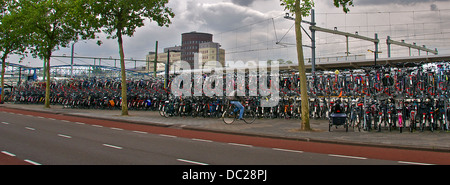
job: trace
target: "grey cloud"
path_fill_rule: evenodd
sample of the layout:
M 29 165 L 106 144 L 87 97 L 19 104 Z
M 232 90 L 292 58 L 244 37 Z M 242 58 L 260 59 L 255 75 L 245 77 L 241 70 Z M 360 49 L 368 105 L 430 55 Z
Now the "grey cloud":
M 243 6 L 249 6 L 255 1 L 253 0 L 232 0 L 232 3 Z
M 417 3 L 423 3 L 442 2 L 450 2 L 450 0 L 354 0 L 355 5 L 383 5 L 390 4 L 409 5 L 413 5 Z
M 206 26 L 210 29 L 220 32 L 229 30 L 234 29 L 243 25 L 247 25 L 256 21 L 268 18 L 268 15 L 258 11 L 245 7 L 240 6 L 230 3 L 217 3 L 215 4 L 192 4 L 188 5 L 189 12 L 186 16 L 191 18 L 190 21 L 194 24 L 202 24 Z

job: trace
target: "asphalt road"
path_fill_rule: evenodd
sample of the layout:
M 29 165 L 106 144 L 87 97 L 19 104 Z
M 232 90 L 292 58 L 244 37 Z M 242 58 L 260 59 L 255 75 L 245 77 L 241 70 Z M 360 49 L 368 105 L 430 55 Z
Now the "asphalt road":
M 0 114 L 0 162 L 14 159 L 17 164 L 52 165 L 157 165 L 182 165 L 186 164 L 201 165 L 303 165 L 307 164 L 316 165 L 322 164 L 333 165 L 353 165 L 362 164 L 367 165 L 428 164 L 435 161 L 420 160 L 424 158 L 433 158 L 436 162 L 448 160 L 449 153 L 413 151 L 407 151 L 357 146 L 341 146 L 334 144 L 314 143 L 226 134 L 214 133 L 122 123 L 110 121 L 17 110 L 1 109 Z

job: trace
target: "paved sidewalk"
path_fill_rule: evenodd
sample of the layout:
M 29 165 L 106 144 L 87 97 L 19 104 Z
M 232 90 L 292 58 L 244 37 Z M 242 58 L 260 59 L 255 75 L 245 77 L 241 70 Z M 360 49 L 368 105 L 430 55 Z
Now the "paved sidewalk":
M 266 137 L 282 138 L 309 141 L 338 143 L 371 146 L 379 146 L 408 149 L 416 149 L 446 152 L 450 152 L 450 132 L 434 131 L 416 132 L 410 133 L 407 129 L 400 134 L 398 130 L 377 132 L 373 131 L 369 132 L 359 132 L 349 128 L 349 132 L 345 132 L 344 127 L 332 128 L 332 132 L 328 132 L 328 120 L 310 120 L 311 126 L 314 130 L 310 132 L 302 131 L 297 131 L 300 127 L 300 120 L 274 119 L 258 119 L 252 124 L 246 124 L 242 121 L 238 121 L 231 125 L 224 124 L 222 120 L 218 118 L 205 118 L 175 117 L 167 118 L 161 117 L 157 111 L 129 111 L 130 116 L 120 116 L 121 110 L 70 109 L 66 109 L 61 106 L 54 105 L 51 109 L 44 109 L 42 105 L 36 105 L 14 104 L 7 103 L 0 105 L 0 107 L 20 109 L 25 110 L 40 111 L 67 115 L 80 116 L 135 123 L 187 129 L 203 130 L 238 134 L 242 134 Z

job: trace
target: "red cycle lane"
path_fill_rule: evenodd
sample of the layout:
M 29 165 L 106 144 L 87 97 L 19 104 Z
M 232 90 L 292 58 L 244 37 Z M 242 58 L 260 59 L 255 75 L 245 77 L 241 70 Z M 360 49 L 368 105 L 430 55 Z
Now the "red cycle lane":
M 274 138 L 252 136 L 226 133 L 215 132 L 183 129 L 140 124 L 118 121 L 73 116 L 49 113 L 20 110 L 16 109 L 0 108 L 0 111 L 24 114 L 29 115 L 38 116 L 60 120 L 64 120 L 108 127 L 119 128 L 127 130 L 146 132 L 154 134 L 160 134 L 169 135 L 186 138 L 208 140 L 227 143 L 235 143 L 255 146 L 260 147 L 283 149 L 325 154 L 341 155 L 357 157 L 363 157 L 373 159 L 377 159 L 418 163 L 450 165 L 450 153 L 419 150 L 401 149 L 386 147 L 380 147 L 353 145 L 339 144 L 320 142 L 313 142 Z M 2 159 L 0 156 L 0 165 Z
M 9 155 L 2 153 L 0 153 L 0 165 L 31 165 L 31 164 L 25 161 Z

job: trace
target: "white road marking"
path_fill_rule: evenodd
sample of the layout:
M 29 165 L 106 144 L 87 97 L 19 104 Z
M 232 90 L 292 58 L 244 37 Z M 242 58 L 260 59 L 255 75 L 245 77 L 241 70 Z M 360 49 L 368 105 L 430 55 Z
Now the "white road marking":
M 12 157 L 15 157 L 16 155 L 8 152 L 6 151 L 2 151 L 1 153 L 5 154 Z
M 102 128 L 104 126 L 98 125 L 90 125 L 94 127 Z
M 242 144 L 234 143 L 227 143 L 230 145 L 240 146 L 245 147 L 254 147 L 251 145 Z
M 398 163 L 406 164 L 417 165 L 434 165 L 432 164 L 424 163 L 412 162 L 402 161 L 398 161 Z
M 167 135 L 163 134 L 159 134 L 160 136 L 167 137 L 176 138 L 178 136 Z
M 24 160 L 24 161 L 34 165 L 41 165 L 41 164 L 27 159 Z
M 70 136 L 62 134 L 58 134 L 58 136 L 66 138 L 73 138 Z
M 207 165 L 209 164 L 194 161 L 183 159 L 176 159 L 179 161 L 193 164 L 202 165 Z
M 34 131 L 35 129 L 36 131 L 36 129 L 29 127 L 25 127 L 26 129 Z
M 120 128 L 111 127 L 111 129 L 116 130 L 121 130 L 119 131 L 125 130 Z
M 131 132 L 142 134 L 149 134 L 147 132 L 139 131 L 133 131 Z
M 192 140 L 196 141 L 205 142 L 214 142 L 210 140 L 199 139 L 193 138 Z
M 7 125 L 11 123 L 5 122 L 1 122 L 1 123 Z
M 74 122 L 75 124 L 84 125 L 85 125 L 85 123 L 79 122 Z
M 124 149 L 121 147 L 107 144 L 103 144 L 103 146 L 109 147 L 117 149 Z
M 279 151 L 291 152 L 298 153 L 303 153 L 303 151 L 291 150 L 287 149 L 273 148 L 271 149 Z
M 341 155 L 329 154 L 328 156 L 336 157 L 345 158 L 358 159 L 362 159 L 363 160 L 368 158 L 360 157 L 351 156 Z

